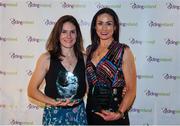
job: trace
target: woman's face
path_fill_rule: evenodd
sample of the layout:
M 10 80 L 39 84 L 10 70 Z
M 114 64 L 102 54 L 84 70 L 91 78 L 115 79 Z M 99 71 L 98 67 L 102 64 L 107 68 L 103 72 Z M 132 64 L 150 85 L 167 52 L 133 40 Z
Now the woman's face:
M 106 13 L 102 14 L 97 17 L 96 24 L 96 32 L 100 39 L 101 40 L 113 40 L 113 35 L 115 28 L 114 21 L 111 15 L 110 15 Z
M 76 29 L 75 25 L 70 22 L 65 22 L 63 25 L 62 30 L 60 34 L 60 42 L 62 47 L 67 48 L 73 48 L 74 45 L 76 41 L 77 35 Z

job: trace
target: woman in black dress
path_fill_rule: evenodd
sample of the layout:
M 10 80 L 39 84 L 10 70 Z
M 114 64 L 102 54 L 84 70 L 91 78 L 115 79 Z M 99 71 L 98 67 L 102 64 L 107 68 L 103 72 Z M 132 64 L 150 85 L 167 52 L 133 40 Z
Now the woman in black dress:
M 129 125 L 128 111 L 132 105 L 136 95 L 136 71 L 135 66 L 134 57 L 128 45 L 119 43 L 119 22 L 118 17 L 112 9 L 108 8 L 102 8 L 97 12 L 93 18 L 91 25 L 91 38 L 92 44 L 87 47 L 87 52 L 88 56 L 87 58 L 86 69 L 87 77 L 89 88 L 87 103 L 86 110 L 87 114 L 88 124 L 93 125 Z M 126 92 L 124 97 L 122 97 L 123 87 L 126 87 Z

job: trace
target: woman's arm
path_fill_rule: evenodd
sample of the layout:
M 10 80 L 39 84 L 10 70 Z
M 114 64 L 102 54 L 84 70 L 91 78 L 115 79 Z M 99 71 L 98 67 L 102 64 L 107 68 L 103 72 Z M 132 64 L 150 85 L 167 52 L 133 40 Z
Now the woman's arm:
M 123 99 L 123 100 L 120 105 L 119 110 L 119 111 L 124 113 L 125 111 L 129 110 L 133 103 L 136 96 L 136 70 L 134 57 L 131 50 L 129 49 L 131 48 L 126 48 L 123 56 L 123 62 L 122 67 L 123 71 L 126 84 L 126 93 Z
M 50 57 L 49 53 L 45 53 L 41 55 L 38 60 L 36 64 L 36 66 L 29 83 L 28 88 L 28 96 L 37 100 L 43 103 L 50 105 L 55 106 L 56 104 L 55 100 L 47 96 L 39 90 L 39 88 L 42 83 L 49 68 L 50 62 Z

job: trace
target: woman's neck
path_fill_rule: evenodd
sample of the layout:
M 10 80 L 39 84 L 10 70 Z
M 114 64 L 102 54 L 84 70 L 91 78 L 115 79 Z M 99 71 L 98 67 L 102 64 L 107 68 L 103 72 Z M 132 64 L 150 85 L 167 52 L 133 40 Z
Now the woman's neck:
M 67 49 L 62 49 L 62 54 L 66 57 L 71 57 L 75 56 L 74 49 L 72 48 L 65 48 Z
M 110 47 L 109 46 L 113 41 L 115 39 L 109 39 L 107 40 L 100 40 L 100 42 L 99 47 L 104 48 Z

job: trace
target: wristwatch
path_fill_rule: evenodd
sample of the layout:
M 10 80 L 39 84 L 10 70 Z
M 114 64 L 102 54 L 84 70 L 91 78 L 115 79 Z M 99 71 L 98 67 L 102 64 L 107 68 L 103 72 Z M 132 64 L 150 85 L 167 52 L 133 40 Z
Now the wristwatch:
M 124 119 L 125 119 L 124 113 L 119 110 L 115 113 L 121 114 L 120 115 L 120 117 Z

